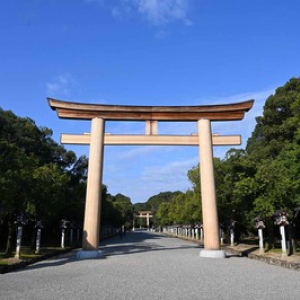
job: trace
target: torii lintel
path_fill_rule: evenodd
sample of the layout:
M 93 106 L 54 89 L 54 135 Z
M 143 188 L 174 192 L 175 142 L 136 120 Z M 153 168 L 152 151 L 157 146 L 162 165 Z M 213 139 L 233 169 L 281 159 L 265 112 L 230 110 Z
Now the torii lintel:
M 208 119 L 212 121 L 227 121 L 242 120 L 246 112 L 250 110 L 255 100 L 250 100 L 237 103 L 216 105 L 194 106 L 142 106 L 120 105 L 89 104 L 64 101 L 51 98 L 47 98 L 49 104 L 52 109 L 57 111 L 59 117 L 67 119 L 77 119 L 88 120 L 97 117 L 107 120 L 150 121 L 197 121 L 200 119 Z

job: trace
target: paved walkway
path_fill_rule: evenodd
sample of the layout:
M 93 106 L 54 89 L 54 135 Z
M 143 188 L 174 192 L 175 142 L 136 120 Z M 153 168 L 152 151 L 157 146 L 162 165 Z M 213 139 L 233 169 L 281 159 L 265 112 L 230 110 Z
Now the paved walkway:
M 144 300 L 170 300 L 219 299 L 300 299 L 300 272 L 233 255 L 225 259 L 199 258 L 199 246 L 187 241 L 146 232 L 136 232 L 127 235 L 122 239 L 116 238 L 108 240 L 102 242 L 101 247 L 104 251 L 106 257 L 101 259 L 75 261 L 73 252 L 54 259 L 49 259 L 15 272 L 0 275 L 0 299 L 19 299 L 35 299 L 39 300 L 48 299 L 72 299 L 131 300 L 135 299 Z

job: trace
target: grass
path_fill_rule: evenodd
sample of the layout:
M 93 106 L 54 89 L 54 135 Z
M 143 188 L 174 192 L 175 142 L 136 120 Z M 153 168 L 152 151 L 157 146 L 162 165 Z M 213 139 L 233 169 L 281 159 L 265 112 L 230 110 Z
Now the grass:
M 267 249 L 266 252 L 267 253 L 281 254 L 282 253 L 282 249 L 280 248 L 274 248 L 270 249 Z
M 54 253 L 61 252 L 69 248 L 67 247 L 63 249 L 60 247 L 41 247 L 40 250 L 39 254 L 35 254 L 35 249 L 31 249 L 30 247 L 22 246 L 20 254 L 20 258 L 15 258 L 15 252 L 8 256 L 3 252 L 0 252 L 0 266 L 3 265 L 7 265 L 16 263 L 24 260 L 28 260 L 39 257 L 49 254 Z
M 267 249 L 266 252 L 268 253 L 281 254 L 282 252 L 281 244 L 277 244 L 273 247 L 275 248 Z M 293 251 L 293 255 L 300 256 L 300 249 L 299 242 L 294 246 Z M 287 254 L 289 251 L 289 249 L 287 249 Z
M 265 253 L 274 254 L 280 255 L 282 252 L 281 246 L 281 242 L 279 242 L 277 241 L 274 245 L 274 247 L 270 249 L 269 250 L 268 245 L 266 242 L 265 249 Z M 257 237 L 251 237 L 249 238 L 241 238 L 239 242 L 239 244 L 252 245 L 250 246 L 254 245 L 258 247 L 259 243 L 259 241 Z M 300 240 L 296 240 L 296 242 L 293 251 L 293 256 L 300 256 Z M 287 249 L 287 253 L 289 253 L 289 249 Z

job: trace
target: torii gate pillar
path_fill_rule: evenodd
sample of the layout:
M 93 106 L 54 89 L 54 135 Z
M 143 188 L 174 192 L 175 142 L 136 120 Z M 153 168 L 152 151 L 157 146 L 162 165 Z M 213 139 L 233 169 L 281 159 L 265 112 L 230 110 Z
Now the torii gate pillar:
M 211 127 L 211 123 L 209 119 L 200 119 L 198 122 L 199 149 L 200 169 L 201 186 L 202 206 L 204 236 L 204 249 L 200 251 L 200 257 L 218 257 L 222 258 L 225 257 L 225 252 L 220 248 L 219 226 L 217 204 L 215 186 L 213 158 L 213 149 Z
M 105 121 L 101 118 L 92 118 L 91 125 L 91 133 L 88 168 L 87 187 L 85 209 L 85 215 L 83 231 L 82 250 L 78 252 L 77 257 L 80 258 L 85 258 L 98 257 L 102 255 L 101 251 L 98 249 L 99 243 L 100 215 L 102 192 L 102 184 L 103 162 L 104 145 L 105 125 Z

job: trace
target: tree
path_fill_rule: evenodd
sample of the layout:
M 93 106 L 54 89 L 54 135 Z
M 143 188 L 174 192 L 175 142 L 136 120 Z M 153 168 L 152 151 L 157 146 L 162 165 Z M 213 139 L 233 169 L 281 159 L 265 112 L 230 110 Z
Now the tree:
M 80 180 L 78 175 L 73 172 L 77 167 L 71 167 L 78 161 L 74 152 L 66 150 L 51 139 L 52 131 L 44 127 L 37 127 L 32 119 L 18 117 L 11 112 L 0 109 L 0 153 L 1 157 L 0 172 L 0 187 L 2 215 L 8 222 L 9 233 L 7 243 L 7 253 L 12 252 L 12 245 L 14 229 L 14 223 L 15 215 L 21 212 L 26 214 L 33 219 L 39 217 L 45 218 L 47 220 L 52 220 L 64 206 L 70 197 L 76 189 L 75 186 Z
M 153 215 L 152 222 L 153 226 L 157 226 L 160 224 L 162 226 L 160 217 L 161 218 L 165 219 L 163 222 L 166 222 L 166 219 L 167 218 L 161 210 L 160 211 L 161 207 L 160 207 L 163 203 L 167 203 L 167 208 L 169 203 L 178 195 L 182 193 L 179 191 L 172 192 L 168 191 L 166 192 L 162 192 L 156 195 L 151 196 L 146 203 L 141 204 L 141 203 L 134 204 L 134 209 L 136 212 L 141 211 L 151 211 Z M 162 209 L 166 208 L 163 204 Z
M 300 187 L 299 183 L 300 171 L 299 167 L 300 109 L 300 78 L 292 78 L 289 82 L 276 90 L 275 94 L 270 96 L 266 101 L 264 109 L 263 116 L 257 118 L 257 124 L 253 133 L 247 144 L 247 151 L 249 160 L 255 161 L 256 172 L 254 176 L 257 186 L 256 197 L 254 201 L 254 213 L 270 216 L 274 212 L 276 208 L 283 208 L 287 210 L 291 210 L 300 203 L 299 198 Z
M 258 215 L 268 218 L 274 213 L 276 209 L 281 208 L 291 213 L 292 209 L 300 205 L 300 78 L 294 78 L 276 90 L 275 94 L 270 96 L 266 101 L 264 108 L 263 115 L 256 118 L 257 123 L 252 135 L 248 140 L 246 149 L 232 149 L 228 151 L 224 159 L 214 158 L 214 164 L 216 191 L 220 221 L 227 223 L 230 219 L 234 219 L 249 230 L 253 228 L 253 219 Z M 188 173 L 188 178 L 192 184 L 193 190 L 172 199 L 168 205 L 164 204 L 159 206 L 158 215 L 162 223 L 185 222 L 193 223 L 196 219 L 193 213 L 201 204 L 199 166 L 194 166 Z

